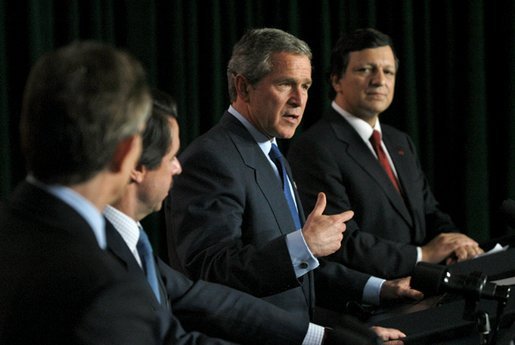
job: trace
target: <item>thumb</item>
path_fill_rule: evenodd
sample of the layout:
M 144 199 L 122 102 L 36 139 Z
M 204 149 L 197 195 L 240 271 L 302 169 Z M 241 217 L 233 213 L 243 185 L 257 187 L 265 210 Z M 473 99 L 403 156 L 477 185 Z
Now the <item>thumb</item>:
M 321 192 L 318 194 L 317 201 L 311 214 L 316 215 L 322 215 L 326 207 L 326 197 L 325 193 Z

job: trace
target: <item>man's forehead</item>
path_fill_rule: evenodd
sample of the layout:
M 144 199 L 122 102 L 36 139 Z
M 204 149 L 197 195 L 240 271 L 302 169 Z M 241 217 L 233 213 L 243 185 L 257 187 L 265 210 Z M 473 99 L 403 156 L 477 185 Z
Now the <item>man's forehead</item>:
M 397 64 L 394 56 L 393 51 L 385 49 L 378 50 L 372 51 L 372 49 L 379 49 L 377 48 L 373 48 L 371 49 L 367 49 L 350 53 L 348 65 L 350 66 L 361 65 L 366 65 L 387 67 L 396 68 Z
M 312 68 L 311 62 L 307 56 L 298 54 L 286 53 L 276 53 L 272 58 L 272 69 L 271 74 L 275 73 L 292 74 L 298 74 L 300 73 L 306 75 L 311 76 Z

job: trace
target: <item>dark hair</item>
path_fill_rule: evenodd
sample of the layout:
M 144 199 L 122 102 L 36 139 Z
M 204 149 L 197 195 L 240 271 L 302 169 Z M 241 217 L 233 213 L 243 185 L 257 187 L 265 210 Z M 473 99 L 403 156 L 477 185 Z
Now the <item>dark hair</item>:
M 172 141 L 169 123 L 169 115 L 160 112 L 152 111 L 152 113 L 148 120 L 144 131 L 142 135 L 142 153 L 138 164 L 144 166 L 150 170 L 156 169 L 161 165 L 162 159 L 168 152 Z
M 312 53 L 307 43 L 288 33 L 278 29 L 271 28 L 249 29 L 235 45 L 227 68 L 228 88 L 231 102 L 236 99 L 236 91 L 234 83 L 235 76 L 240 75 L 245 76 L 251 85 L 255 84 L 268 74 L 273 68 L 271 60 L 273 53 L 284 52 L 300 55 L 306 55 L 311 61 L 312 57 Z
M 173 97 L 163 91 L 156 89 L 152 89 L 152 112 L 142 136 L 143 148 L 139 163 L 140 164 L 151 170 L 157 169 L 160 165 L 163 157 L 169 152 L 172 139 L 169 124 L 169 117 L 177 118 L 177 104 Z
M 149 113 L 151 99 L 143 68 L 139 62 L 127 53 L 101 43 L 89 41 L 74 43 L 44 55 L 36 62 L 29 76 L 24 95 L 20 127 L 22 148 L 25 156 L 28 171 L 38 179 L 46 183 L 74 184 L 86 181 L 108 165 L 119 143 L 125 138 L 137 134 L 146 120 Z
M 153 112 L 163 112 L 169 116 L 176 118 L 178 117 L 177 107 L 177 103 L 173 97 L 165 92 L 155 88 L 152 89 L 153 107 Z
M 341 35 L 332 50 L 329 77 L 330 84 L 333 76 L 341 77 L 346 70 L 349 62 L 349 53 L 366 49 L 386 46 L 390 46 L 393 52 L 396 64 L 398 67 L 398 59 L 394 48 L 392 39 L 387 35 L 373 28 L 366 28 L 360 29 Z M 331 98 L 334 98 L 335 94 L 334 90 L 330 87 L 331 93 Z

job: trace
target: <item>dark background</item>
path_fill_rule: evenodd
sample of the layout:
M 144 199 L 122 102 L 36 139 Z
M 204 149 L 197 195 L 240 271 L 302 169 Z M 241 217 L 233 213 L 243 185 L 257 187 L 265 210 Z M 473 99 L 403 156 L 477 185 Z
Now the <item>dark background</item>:
M 226 67 L 233 45 L 249 27 L 279 27 L 306 41 L 314 52 L 313 84 L 301 131 L 315 121 L 329 104 L 326 76 L 331 48 L 341 32 L 363 27 L 374 27 L 392 36 L 400 62 L 395 99 L 390 109 L 381 116 L 381 121 L 394 125 L 410 134 L 418 148 L 421 161 L 435 194 L 443 207 L 466 233 L 480 241 L 509 233 L 497 210 L 502 200 L 515 197 L 515 1 L 475 0 L 287 0 L 282 1 L 234 0 L 159 0 L 61 0 L 0 0 L 0 200 L 4 199 L 25 175 L 24 164 L 20 156 L 18 126 L 22 93 L 30 67 L 42 53 L 78 39 L 96 39 L 124 48 L 141 60 L 147 70 L 150 83 L 174 95 L 179 103 L 182 148 L 215 124 L 228 106 Z M 159 214 L 146 219 L 145 224 L 161 231 L 153 231 L 152 239 L 164 254 L 162 221 Z

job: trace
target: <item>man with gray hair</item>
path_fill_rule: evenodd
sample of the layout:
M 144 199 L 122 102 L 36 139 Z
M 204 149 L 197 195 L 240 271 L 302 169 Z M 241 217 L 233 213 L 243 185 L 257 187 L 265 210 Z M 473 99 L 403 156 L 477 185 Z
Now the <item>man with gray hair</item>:
M 286 160 L 282 157 L 275 138 L 288 139 L 292 137 L 302 118 L 311 84 L 311 51 L 307 44 L 294 36 L 278 29 L 263 28 L 248 31 L 234 47 L 227 71 L 231 104 L 217 125 L 192 143 L 180 157 L 184 172 L 179 175 L 165 205 L 170 259 L 173 266 L 196 279 L 203 279 L 227 285 L 257 296 L 297 315 L 298 319 L 305 322 L 313 320 L 315 280 L 313 274 L 314 269 L 335 269 L 336 263 L 323 263 L 321 258 L 334 252 L 340 247 L 346 222 L 353 217 L 351 211 L 329 216 L 323 215 L 325 207 L 325 195 L 321 192 L 314 210 L 305 219 Z M 311 323 L 307 337 L 322 339 L 330 331 Z M 357 327 L 348 333 L 366 334 L 371 344 L 374 337 L 368 330 Z M 389 329 L 384 335 L 385 339 L 400 337 L 403 333 Z

